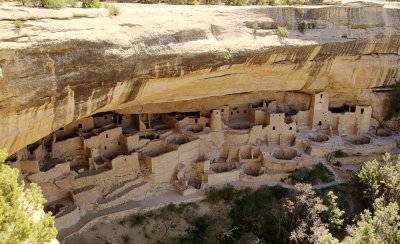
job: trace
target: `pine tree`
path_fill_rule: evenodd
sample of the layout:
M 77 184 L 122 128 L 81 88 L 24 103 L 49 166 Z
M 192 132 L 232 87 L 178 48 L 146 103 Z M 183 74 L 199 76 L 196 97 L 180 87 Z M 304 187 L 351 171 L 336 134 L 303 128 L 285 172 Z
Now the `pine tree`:
M 333 232 L 339 230 L 342 226 L 344 221 L 342 218 L 344 211 L 341 211 L 337 205 L 336 201 L 338 197 L 331 191 L 330 191 L 326 194 L 325 199 L 327 208 L 328 208 L 325 214 L 327 221 L 329 224 L 329 230 Z
M 46 201 L 42 195 L 40 188 L 35 184 L 31 183 L 29 188 L 25 187 L 24 183 L 19 184 L 18 181 L 19 174 L 18 170 L 10 167 L 4 163 L 7 156 L 5 152 L 0 150 L 0 243 L 42 243 L 53 239 L 57 236 L 57 231 L 54 225 L 54 217 L 43 212 L 43 205 Z

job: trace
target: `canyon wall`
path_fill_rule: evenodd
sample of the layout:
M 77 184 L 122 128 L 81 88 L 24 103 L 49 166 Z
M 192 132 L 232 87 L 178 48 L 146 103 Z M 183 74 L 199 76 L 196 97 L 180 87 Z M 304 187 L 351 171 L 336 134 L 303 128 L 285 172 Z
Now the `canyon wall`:
M 387 109 L 388 95 L 386 89 L 400 79 L 400 3 L 351 2 L 343 5 L 293 7 L 275 6 L 271 7 L 251 6 L 236 7 L 228 6 L 187 6 L 119 4 L 121 15 L 109 18 L 105 9 L 73 9 L 51 10 L 26 8 L 7 3 L 0 3 L 0 147 L 12 153 L 73 121 L 98 112 L 114 110 L 133 113 L 187 111 L 208 110 L 227 103 L 245 103 L 264 98 L 281 100 L 294 105 L 298 109 L 308 109 L 309 94 L 318 91 L 326 91 L 330 96 L 331 106 L 340 106 L 345 103 L 369 105 L 373 106 L 373 117 L 379 121 L 383 120 Z M 286 25 L 290 33 L 286 39 L 275 34 L 275 28 L 281 25 Z M 14 20 L 20 18 L 27 20 L 21 29 L 14 28 Z M 301 22 L 312 24 L 303 33 L 296 29 Z M 254 22 L 258 22 L 258 28 L 252 28 Z

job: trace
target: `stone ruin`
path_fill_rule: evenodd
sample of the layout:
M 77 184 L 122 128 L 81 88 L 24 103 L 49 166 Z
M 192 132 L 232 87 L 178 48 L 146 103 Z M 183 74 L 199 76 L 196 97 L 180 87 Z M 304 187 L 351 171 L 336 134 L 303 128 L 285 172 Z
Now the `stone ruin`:
M 43 193 L 47 200 L 46 210 L 54 213 L 58 230 L 74 225 L 80 217 L 91 211 L 97 211 L 121 204 L 133 199 L 139 199 L 151 193 L 154 188 L 164 185 L 172 185 L 180 194 L 187 195 L 209 186 L 238 181 L 280 180 L 299 167 L 311 167 L 319 162 L 318 157 L 324 157 L 331 152 L 341 149 L 360 150 L 359 146 L 364 146 L 363 150 L 378 152 L 396 146 L 391 140 L 391 133 L 381 129 L 370 131 L 372 107 L 358 105 L 346 111 L 331 111 L 329 107 L 329 99 L 326 93 L 321 92 L 314 95 L 309 110 L 288 114 L 280 110 L 276 101 L 259 101 L 252 104 L 230 105 L 221 106 L 209 111 L 201 111 L 194 113 L 146 114 L 120 114 L 116 112 L 100 113 L 74 122 L 58 130 L 44 138 L 22 149 L 10 157 L 9 164 L 19 169 L 25 181 L 37 183 L 43 189 Z M 388 137 L 387 141 L 377 138 Z

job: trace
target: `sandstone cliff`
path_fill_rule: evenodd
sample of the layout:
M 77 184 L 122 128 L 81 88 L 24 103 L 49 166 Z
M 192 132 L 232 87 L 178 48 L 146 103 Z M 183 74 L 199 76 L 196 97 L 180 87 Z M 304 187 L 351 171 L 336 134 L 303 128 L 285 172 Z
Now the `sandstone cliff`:
M 230 101 L 239 102 L 266 97 L 289 101 L 304 110 L 306 106 L 306 94 L 315 91 L 327 91 L 330 95 L 333 107 L 346 103 L 360 103 L 373 106 L 373 118 L 383 120 L 388 93 L 380 91 L 400 79 L 400 3 L 365 3 L 365 2 L 331 6 L 277 7 L 182 6 L 119 4 L 121 15 L 109 18 L 105 9 L 73 9 L 51 10 L 18 7 L 8 3 L 0 3 L 0 147 L 12 153 L 73 121 L 97 112 L 113 110 L 136 112 L 164 112 L 209 109 Z M 274 29 L 281 24 L 289 28 L 289 38 L 283 38 L 276 35 Z M 313 28 L 300 32 L 296 28 L 300 22 L 312 23 Z M 14 19 L 23 18 L 27 20 L 21 29 L 14 28 Z M 251 27 L 253 22 L 257 22 L 260 28 L 255 31 Z

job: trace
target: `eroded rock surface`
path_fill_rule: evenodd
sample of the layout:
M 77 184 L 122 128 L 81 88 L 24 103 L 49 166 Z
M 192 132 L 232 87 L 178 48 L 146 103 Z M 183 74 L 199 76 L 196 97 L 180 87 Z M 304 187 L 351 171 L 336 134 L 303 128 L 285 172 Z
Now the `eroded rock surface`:
M 324 91 L 330 94 L 332 106 L 340 106 L 344 103 L 369 105 L 373 107 L 373 117 L 379 121 L 383 121 L 389 94 L 380 90 L 391 85 L 400 78 L 400 7 L 398 3 L 363 4 L 348 4 L 340 6 L 272 7 L 247 6 L 241 7 L 217 6 L 182 6 L 119 4 L 122 13 L 116 17 L 107 17 L 106 9 L 75 9 L 49 10 L 18 7 L 7 3 L 0 3 L 0 147 L 12 153 L 73 121 L 101 111 L 119 110 L 142 113 L 151 112 L 194 111 L 213 108 L 225 104 L 227 99 L 242 103 L 257 98 L 291 99 L 301 107 L 305 102 L 303 93 Z M 275 34 L 275 27 L 285 24 L 289 30 L 289 38 L 281 38 Z M 306 29 L 304 34 L 296 29 L 300 22 L 313 23 L 314 29 Z M 27 20 L 21 29 L 15 29 L 14 22 L 19 17 Z M 256 20 L 261 27 L 255 31 L 250 26 Z

